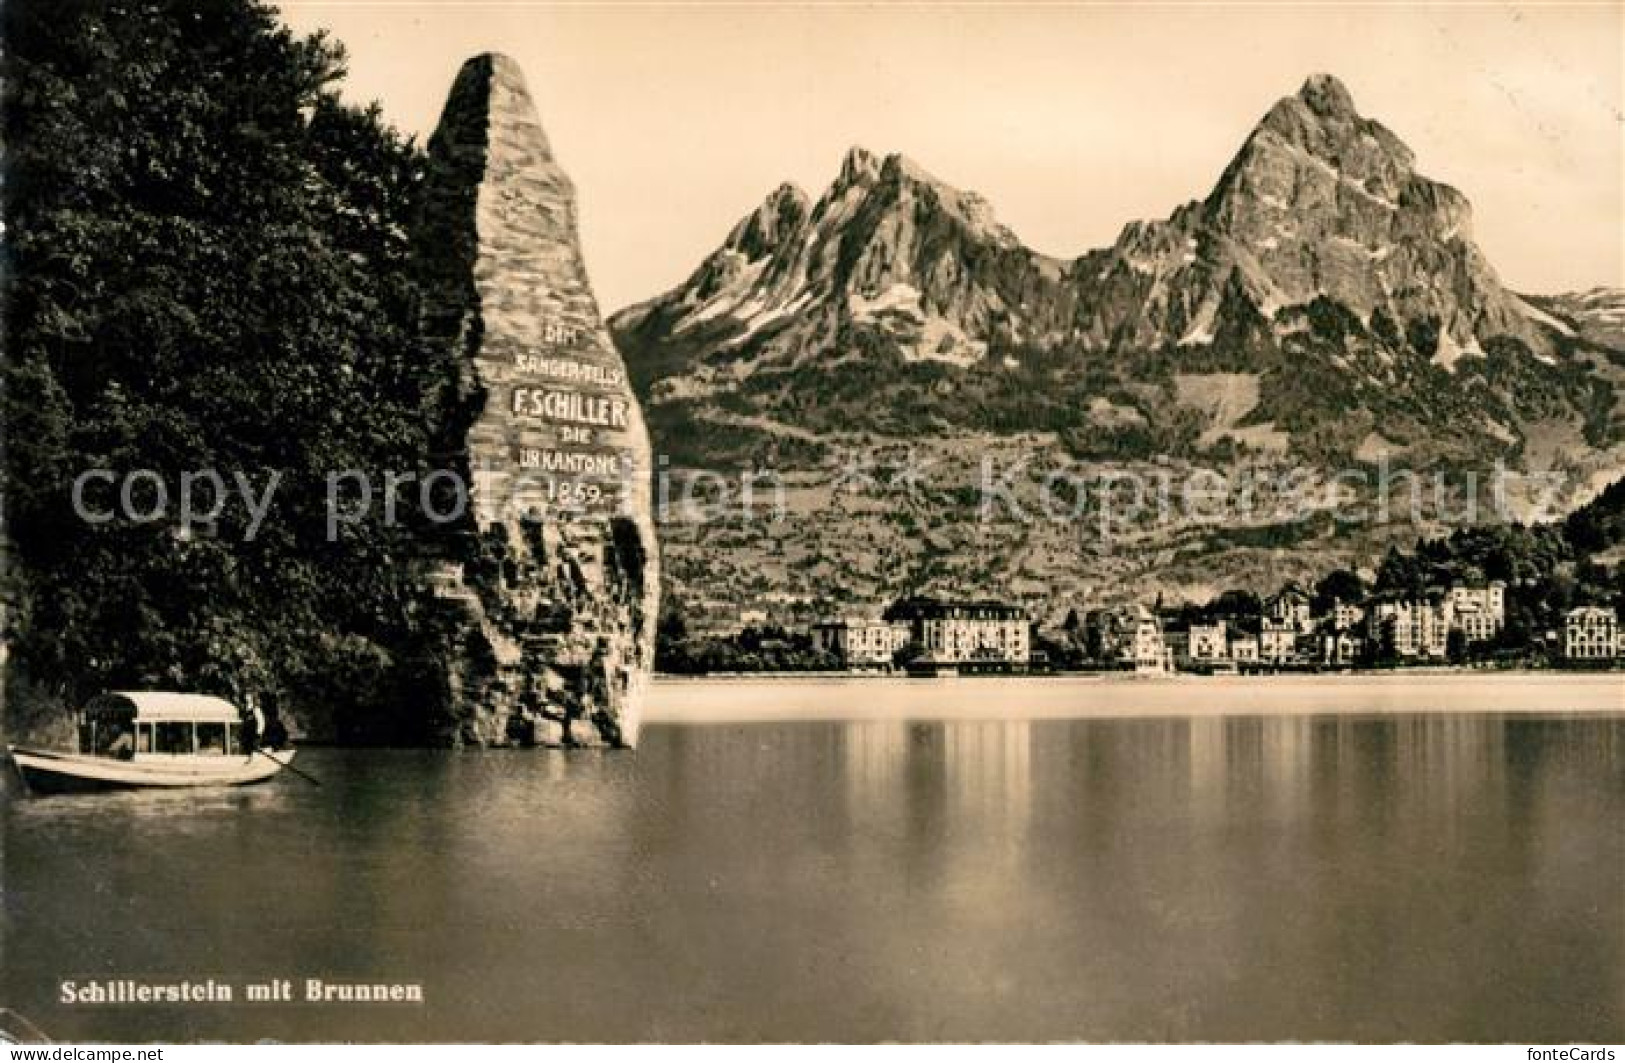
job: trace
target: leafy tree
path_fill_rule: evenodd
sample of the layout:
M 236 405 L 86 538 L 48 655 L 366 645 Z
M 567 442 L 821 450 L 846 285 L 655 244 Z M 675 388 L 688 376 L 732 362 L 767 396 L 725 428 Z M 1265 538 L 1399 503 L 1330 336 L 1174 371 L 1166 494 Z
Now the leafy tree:
M 1573 513 L 1564 521 L 1563 530 L 1566 539 L 1575 549 L 1590 552 L 1600 552 L 1625 540 L 1625 477 L 1615 481 L 1589 503 Z
M 1446 646 L 1446 657 L 1452 663 L 1458 664 L 1467 661 L 1469 647 L 1466 632 L 1459 628 L 1453 628 L 1447 633 Z
M 30 679 L 74 700 L 107 685 L 158 684 L 239 694 L 249 689 L 305 690 L 330 673 L 323 700 L 375 720 L 397 720 L 403 665 L 426 635 L 400 564 L 419 550 L 410 528 L 385 526 L 380 506 L 333 541 L 327 537 L 325 479 L 330 471 L 424 470 L 433 417 L 426 380 L 437 361 L 418 339 L 416 290 L 408 269 L 408 234 L 422 157 L 370 111 L 338 102 L 344 52 L 324 36 L 296 37 L 256 0 L 17 0 L 4 6 L 7 277 L 3 415 L 8 529 L 21 578 L 8 590 L 18 609 L 13 658 Z M 120 474 L 151 469 L 172 491 L 171 508 L 152 521 L 85 522 L 71 506 L 74 477 L 97 467 Z M 181 474 L 200 470 L 273 490 L 272 509 L 251 538 L 246 508 L 228 504 L 204 535 L 187 536 L 172 505 Z
M 1357 603 L 1364 600 L 1367 590 L 1363 579 L 1356 573 L 1347 569 L 1337 569 L 1327 574 L 1315 584 L 1313 596 L 1313 608 L 1318 612 L 1323 612 L 1339 601 L 1346 603 Z
M 1231 589 L 1222 593 L 1209 604 L 1206 611 L 1208 618 L 1257 616 L 1262 610 L 1262 600 L 1256 593 L 1242 589 Z

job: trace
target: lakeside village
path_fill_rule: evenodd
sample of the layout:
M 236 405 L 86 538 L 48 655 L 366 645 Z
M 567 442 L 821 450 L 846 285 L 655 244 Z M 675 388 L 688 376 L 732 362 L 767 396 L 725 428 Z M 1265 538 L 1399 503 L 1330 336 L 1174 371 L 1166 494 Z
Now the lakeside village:
M 1469 526 L 1439 538 L 1419 539 L 1412 551 L 1391 547 L 1368 571 L 1334 568 L 1307 588 L 1293 581 L 1264 598 L 1248 589 L 1229 589 L 1203 604 L 1125 601 L 1107 590 L 1094 602 L 1022 602 L 906 596 L 885 607 L 812 600 L 770 592 L 759 606 L 717 615 L 706 600 L 684 602 L 680 594 L 667 595 L 658 631 L 656 669 L 668 673 L 875 671 L 914 675 L 1108 672 L 1225 674 L 1428 667 L 1619 669 L 1625 664 L 1625 478 L 1559 523 Z M 688 631 L 690 616 L 702 630 Z
M 1507 583 L 1498 579 L 1475 585 L 1460 584 L 1419 594 L 1379 593 L 1344 599 L 1327 580 L 1312 593 L 1291 582 L 1264 600 L 1245 592 L 1229 592 L 1205 606 L 1126 605 L 1069 612 L 1059 633 L 1042 633 L 1021 606 L 992 600 L 901 599 L 886 608 L 818 620 L 802 631 L 750 626 L 732 638 L 750 660 L 685 661 L 666 654 L 667 671 L 788 670 L 837 670 L 930 676 L 1112 671 L 1140 674 L 1248 674 L 1453 665 L 1609 668 L 1625 664 L 1625 628 L 1615 607 L 1585 603 L 1561 612 L 1561 627 L 1533 633 L 1509 632 Z
M 1336 599 L 1317 612 L 1312 594 L 1291 583 L 1260 603 L 1258 612 L 1197 616 L 1187 609 L 1169 611 L 1136 604 L 1069 614 L 1060 642 L 1042 639 L 1020 607 L 991 601 L 904 600 L 877 618 L 849 617 L 819 621 L 810 630 L 813 646 L 847 670 L 906 670 L 911 674 L 933 675 L 1046 672 L 1057 668 L 1126 671 L 1147 675 L 1174 673 L 1229 674 L 1460 663 L 1489 660 L 1505 628 L 1505 583 L 1495 580 L 1484 586 L 1453 586 L 1437 597 L 1377 599 L 1362 603 Z M 1583 605 L 1566 612 L 1563 631 L 1554 638 L 1561 660 L 1595 668 L 1625 657 L 1625 637 L 1614 609 Z

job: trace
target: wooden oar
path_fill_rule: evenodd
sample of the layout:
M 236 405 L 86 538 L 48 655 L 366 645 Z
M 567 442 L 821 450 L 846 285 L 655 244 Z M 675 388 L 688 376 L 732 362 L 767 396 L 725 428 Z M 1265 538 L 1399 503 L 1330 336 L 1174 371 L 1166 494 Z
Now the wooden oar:
M 294 767 L 291 763 L 282 761 L 276 758 L 264 749 L 256 747 L 254 753 L 263 755 L 286 770 L 318 787 L 322 785 L 319 780 L 299 769 Z

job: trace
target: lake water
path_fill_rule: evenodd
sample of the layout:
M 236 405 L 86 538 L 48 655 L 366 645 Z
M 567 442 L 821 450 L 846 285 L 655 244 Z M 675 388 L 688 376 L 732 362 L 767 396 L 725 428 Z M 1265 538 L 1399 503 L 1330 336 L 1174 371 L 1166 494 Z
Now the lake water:
M 297 762 L 323 785 L 287 778 L 241 790 L 5 801 L 0 1000 L 62 1040 L 375 1040 L 1372 1039 L 1546 1042 L 1625 1041 L 1625 723 L 1618 679 L 1441 678 L 1406 684 L 1275 683 L 791 682 L 661 684 L 636 753 L 304 750 Z M 56 999 L 61 979 L 204 980 L 234 984 L 277 979 L 423 983 L 424 1005 L 294 1004 L 63 1006 Z

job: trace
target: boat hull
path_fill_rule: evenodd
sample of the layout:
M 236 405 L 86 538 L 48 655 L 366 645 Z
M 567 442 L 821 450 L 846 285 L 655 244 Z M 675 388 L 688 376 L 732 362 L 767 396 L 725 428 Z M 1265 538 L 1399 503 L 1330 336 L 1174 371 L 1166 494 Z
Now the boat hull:
M 18 772 L 29 791 L 36 794 L 80 793 L 138 789 L 168 789 L 248 785 L 268 780 L 293 758 L 294 750 L 263 751 L 250 756 L 148 756 L 127 760 L 15 748 L 9 750 Z

